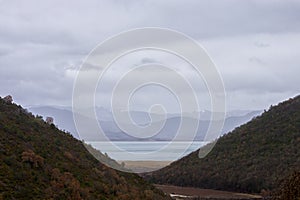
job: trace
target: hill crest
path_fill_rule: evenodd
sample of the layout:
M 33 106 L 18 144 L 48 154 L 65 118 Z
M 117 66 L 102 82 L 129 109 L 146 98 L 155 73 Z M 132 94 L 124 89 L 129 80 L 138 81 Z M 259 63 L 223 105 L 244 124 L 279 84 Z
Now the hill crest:
M 94 158 L 85 148 L 82 142 L 76 139 L 71 135 L 57 129 L 54 125 L 50 125 L 43 121 L 41 117 L 36 117 L 20 106 L 7 102 L 0 98 L 0 199 L 169 199 L 164 194 L 135 174 L 131 174 L 117 171 L 109 168 Z
M 287 176 L 294 170 L 300 170 L 300 158 L 299 154 L 300 144 L 300 96 L 296 96 L 275 106 L 271 106 L 269 110 L 220 138 L 210 153 L 203 159 L 198 159 L 198 150 L 164 168 L 150 174 L 145 175 L 147 179 L 159 184 L 171 184 L 181 186 L 188 186 L 204 188 L 227 190 L 242 192 L 260 192 L 263 190 L 271 190 L 278 187 L 280 181 Z

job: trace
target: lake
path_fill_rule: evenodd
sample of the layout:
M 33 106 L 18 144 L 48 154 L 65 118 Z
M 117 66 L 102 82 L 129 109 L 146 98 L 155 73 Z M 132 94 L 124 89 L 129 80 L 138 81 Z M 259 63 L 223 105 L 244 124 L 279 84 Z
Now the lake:
M 87 142 L 95 148 L 99 150 L 103 153 L 106 153 L 112 158 L 119 161 L 121 160 L 134 161 L 173 161 L 178 159 L 194 151 L 208 143 L 206 142 L 195 141 L 193 142 L 179 142 L 157 141 L 141 142 L 137 141 L 116 141 L 118 142 L 112 141 L 107 142 Z

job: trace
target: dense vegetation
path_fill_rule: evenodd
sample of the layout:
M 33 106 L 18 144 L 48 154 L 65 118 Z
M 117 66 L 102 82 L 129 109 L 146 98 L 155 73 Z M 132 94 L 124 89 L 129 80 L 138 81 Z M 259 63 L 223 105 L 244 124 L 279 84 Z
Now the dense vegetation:
M 274 200 L 300 200 L 300 171 L 297 171 L 293 173 L 283 181 L 280 187 L 277 191 L 274 192 L 273 197 Z
M 272 106 L 266 113 L 266 111 L 260 116 L 255 118 L 246 124 L 225 135 L 219 139 L 211 152 L 203 159 L 198 159 L 198 151 L 194 152 L 187 156 L 158 171 L 146 175 L 146 178 L 156 183 L 165 184 L 171 184 L 181 186 L 189 186 L 245 192 L 258 192 L 271 190 L 278 187 L 282 179 L 288 176 L 293 171 L 299 170 L 300 166 L 300 95 L 276 106 Z
M 69 134 L 59 130 L 53 125 L 46 124 L 40 117 L 35 117 L 21 107 L 11 103 L 7 103 L 0 98 L 0 199 L 96 199 L 168 199 L 162 192 L 156 189 L 138 176 L 134 174 L 123 173 L 109 168 L 99 162 L 87 151 L 82 142 L 75 139 Z M 109 158 L 108 162 L 113 162 Z

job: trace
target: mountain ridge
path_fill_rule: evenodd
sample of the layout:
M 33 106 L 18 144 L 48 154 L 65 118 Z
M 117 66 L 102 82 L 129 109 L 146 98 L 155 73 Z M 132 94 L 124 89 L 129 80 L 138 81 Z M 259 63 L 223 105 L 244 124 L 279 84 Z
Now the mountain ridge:
M 54 123 L 58 125 L 58 127 L 62 129 L 71 132 L 76 138 L 80 138 L 75 127 L 72 111 L 64 109 L 60 109 L 49 106 L 43 106 L 41 107 L 28 108 L 28 110 L 32 112 L 37 115 L 48 116 L 54 117 Z M 99 123 L 104 131 L 106 135 L 110 140 L 117 141 L 139 141 L 141 140 L 123 132 L 119 128 L 115 122 L 107 119 L 103 120 L 99 119 Z M 176 133 L 181 120 L 180 116 L 173 114 L 166 119 L 165 126 L 161 129 L 159 133 L 153 137 L 149 138 L 149 140 L 154 141 L 171 141 Z M 222 133 L 223 134 L 248 121 L 259 114 L 262 111 L 253 111 L 248 113 L 236 116 L 230 115 L 225 119 L 225 123 L 223 128 Z M 210 122 L 210 118 L 211 114 L 210 111 L 206 111 L 204 115 L 198 119 L 191 118 L 186 121 L 198 120 L 199 124 L 198 132 L 195 140 L 203 140 L 205 134 L 209 126 Z M 133 120 L 139 117 L 143 118 L 136 123 L 140 124 L 144 124 L 149 117 L 148 113 L 137 111 L 133 111 Z M 81 116 L 82 120 L 89 120 L 87 117 Z M 106 111 L 104 114 L 108 115 Z M 97 130 L 93 131 L 96 132 Z

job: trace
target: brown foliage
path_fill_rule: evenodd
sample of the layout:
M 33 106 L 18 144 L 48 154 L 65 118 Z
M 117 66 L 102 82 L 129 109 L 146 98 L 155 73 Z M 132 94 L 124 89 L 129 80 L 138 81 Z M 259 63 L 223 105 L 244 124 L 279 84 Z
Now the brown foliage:
M 61 173 L 59 169 L 55 168 L 52 170 L 51 181 L 51 186 L 47 189 L 48 197 L 51 198 L 60 198 L 67 197 L 67 199 L 74 200 L 80 200 L 82 199 L 80 193 L 81 190 L 79 181 L 75 178 L 74 177 L 72 173 L 68 172 Z
M 296 171 L 298 172 L 295 172 L 285 180 L 284 179 L 283 183 L 278 191 L 276 191 L 276 194 L 275 194 L 273 199 L 276 200 L 300 200 L 300 171 Z
M 71 161 L 79 162 L 78 161 L 80 160 L 74 156 L 73 155 L 73 154 L 67 151 L 65 151 L 64 154 L 65 157 Z
M 32 150 L 27 150 L 22 153 L 22 162 L 28 162 L 32 165 L 31 166 L 36 168 L 39 167 L 43 167 L 44 165 L 44 158 L 40 156 L 35 154 Z

